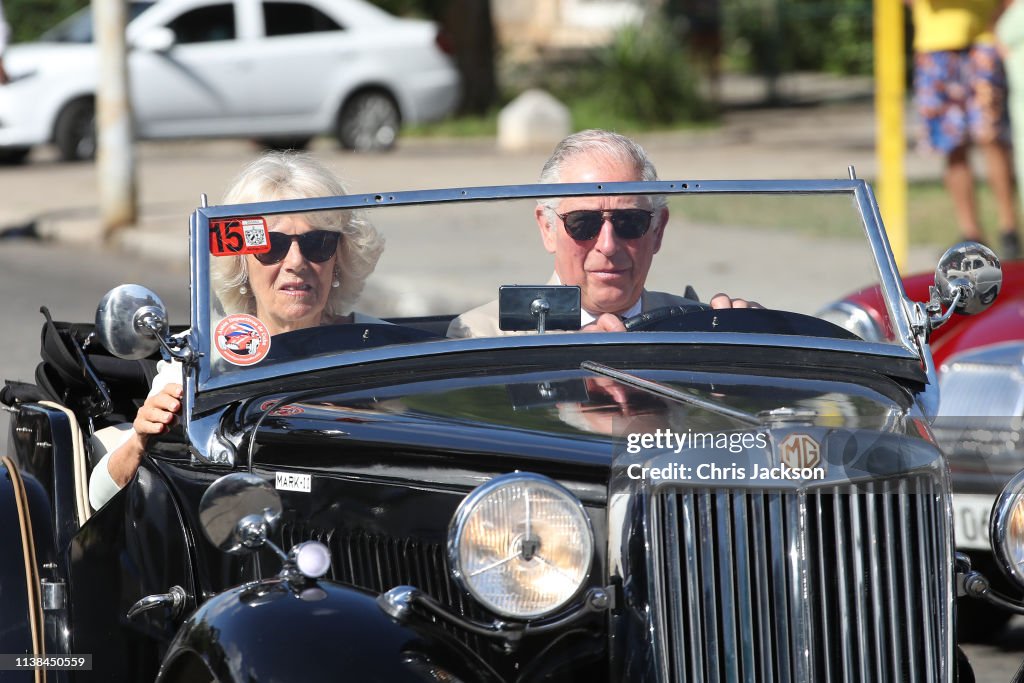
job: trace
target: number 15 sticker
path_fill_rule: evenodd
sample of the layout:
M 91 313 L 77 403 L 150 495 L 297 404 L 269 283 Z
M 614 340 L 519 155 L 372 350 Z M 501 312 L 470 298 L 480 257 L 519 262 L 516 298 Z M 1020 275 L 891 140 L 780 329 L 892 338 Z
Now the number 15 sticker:
M 270 250 L 268 226 L 265 219 L 261 217 L 249 218 L 210 219 L 210 251 L 213 256 L 226 256 L 264 253 Z

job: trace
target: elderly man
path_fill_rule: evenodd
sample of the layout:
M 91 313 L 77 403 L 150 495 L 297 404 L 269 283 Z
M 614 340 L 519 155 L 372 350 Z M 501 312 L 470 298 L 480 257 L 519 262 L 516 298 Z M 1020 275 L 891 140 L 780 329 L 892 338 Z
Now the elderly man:
M 640 196 L 601 196 L 544 200 L 536 207 L 535 216 L 545 248 L 554 256 L 554 274 L 548 284 L 579 285 L 581 292 L 581 326 L 584 331 L 625 331 L 622 319 L 658 308 L 684 303 L 683 297 L 667 293 L 647 291 L 644 286 L 654 256 L 660 249 L 669 214 L 663 198 L 652 205 L 651 198 Z M 541 183 L 581 183 L 654 181 L 658 179 L 655 168 L 640 145 L 621 135 L 603 130 L 587 130 L 569 136 L 558 145 L 544 167 L 540 179 Z M 508 334 L 498 328 L 498 304 L 495 300 L 453 319 L 448 331 L 448 337 L 476 337 Z M 749 307 L 758 305 L 719 293 L 709 301 L 713 308 Z

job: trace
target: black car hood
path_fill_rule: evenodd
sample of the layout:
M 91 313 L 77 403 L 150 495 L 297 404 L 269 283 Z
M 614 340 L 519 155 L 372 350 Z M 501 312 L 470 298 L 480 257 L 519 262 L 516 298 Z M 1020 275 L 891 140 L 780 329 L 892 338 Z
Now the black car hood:
M 570 370 L 455 378 L 407 383 L 369 390 L 321 390 L 263 398 L 250 404 L 239 427 L 251 434 L 255 428 L 256 451 L 266 446 L 300 450 L 329 440 L 336 448 L 347 444 L 423 452 L 504 456 L 586 466 L 609 465 L 616 445 L 628 432 L 649 432 L 659 429 L 748 430 L 769 419 L 760 413 L 786 408 L 802 412 L 818 426 L 860 428 L 884 431 L 902 430 L 903 421 L 894 418 L 909 412 L 912 398 L 899 385 L 882 377 L 821 379 L 802 377 L 799 368 L 781 378 L 775 368 L 771 374 L 750 370 L 730 372 L 631 370 L 633 374 L 664 384 L 695 398 L 704 405 L 674 400 L 583 370 Z M 750 414 L 751 422 L 739 420 L 716 406 Z

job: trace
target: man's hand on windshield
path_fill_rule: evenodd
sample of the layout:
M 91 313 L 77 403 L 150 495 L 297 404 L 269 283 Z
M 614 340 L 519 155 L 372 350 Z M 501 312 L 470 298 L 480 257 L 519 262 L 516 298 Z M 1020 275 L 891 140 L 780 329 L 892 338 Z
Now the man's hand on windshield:
M 756 308 L 761 309 L 765 307 L 756 302 L 738 298 L 731 298 L 726 294 L 721 292 L 714 295 L 710 300 L 710 304 L 713 309 L 738 308 Z
M 622 321 L 618 316 L 608 313 L 603 313 L 594 321 L 580 329 L 584 332 L 622 332 L 626 331 Z

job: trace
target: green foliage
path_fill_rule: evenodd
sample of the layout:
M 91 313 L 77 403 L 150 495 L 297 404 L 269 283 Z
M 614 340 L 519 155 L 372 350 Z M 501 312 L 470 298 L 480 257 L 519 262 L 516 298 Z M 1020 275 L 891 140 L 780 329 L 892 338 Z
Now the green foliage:
M 864 0 L 726 0 L 724 15 L 728 23 L 726 53 L 730 65 L 741 70 L 766 74 L 777 74 L 793 70 L 811 70 L 847 74 L 871 74 L 873 62 L 872 5 Z
M 595 127 L 625 131 L 672 127 L 713 118 L 713 108 L 702 98 L 690 56 L 662 22 L 653 22 L 649 25 L 621 29 L 612 44 L 581 59 L 562 62 L 546 61 L 542 70 L 525 76 L 520 75 L 507 79 L 517 84 L 517 91 L 532 86 L 546 89 L 570 107 L 574 129 Z
M 666 125 L 681 121 L 701 120 L 708 117 L 710 110 L 699 94 L 696 77 L 691 68 L 689 56 L 662 22 L 653 22 L 642 27 L 630 26 L 620 30 L 611 46 L 599 54 L 600 78 L 595 84 L 589 99 L 602 103 L 611 115 L 647 124 Z
M 36 39 L 42 33 L 76 11 L 89 4 L 89 0 L 3 0 L 5 17 L 12 30 L 14 42 L 23 42 Z

